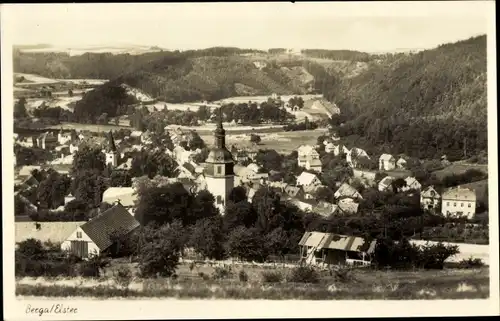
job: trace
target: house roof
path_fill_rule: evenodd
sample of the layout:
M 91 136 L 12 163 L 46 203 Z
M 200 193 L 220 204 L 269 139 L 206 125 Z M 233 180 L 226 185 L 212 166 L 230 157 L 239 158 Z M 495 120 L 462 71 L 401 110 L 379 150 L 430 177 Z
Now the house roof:
M 391 161 L 389 160 L 394 159 L 393 155 L 387 154 L 383 154 L 380 156 L 380 160 L 383 161 Z
M 194 174 L 196 170 L 195 166 L 190 163 L 185 162 L 182 166 L 183 167 L 188 170 L 191 174 Z
M 434 188 L 433 186 L 429 186 L 422 191 L 421 192 L 421 196 L 423 197 L 427 197 L 440 198 L 440 196 Z M 434 195 L 432 195 L 432 192 L 434 192 Z
M 349 197 L 362 198 L 361 194 L 353 187 L 346 183 L 343 183 L 338 189 L 335 193 L 334 195 L 336 198 L 343 197 Z
M 353 214 L 357 213 L 359 206 L 359 204 L 355 202 L 339 202 L 338 205 L 339 210 L 347 214 Z
M 338 205 L 326 202 L 322 202 L 321 200 L 313 209 L 313 213 L 314 212 L 324 217 L 328 217 L 336 212 L 338 208 Z
M 379 183 L 379 185 L 385 186 L 387 187 L 393 182 L 395 178 L 391 176 L 387 176 L 383 178 Z
M 134 188 L 130 187 L 111 187 L 106 189 L 103 194 L 102 201 L 112 204 L 118 201 L 124 206 L 127 207 L 134 206 L 138 196 L 137 195 Z
M 296 197 L 299 193 L 301 190 L 301 188 L 296 186 L 290 185 L 288 185 L 284 188 L 286 193 L 291 197 Z
M 416 179 L 415 177 L 407 177 L 406 179 L 405 177 L 405 181 L 408 187 L 409 186 L 410 186 L 414 184 L 415 183 L 420 184 Z
M 113 235 L 118 236 L 122 236 L 129 233 L 141 225 L 121 204 L 117 204 L 91 220 L 87 222 L 80 227 L 86 234 L 96 245 L 101 251 L 106 249 L 113 244 L 111 238 Z
M 407 163 L 407 161 L 402 157 L 400 157 L 397 162 L 398 163 Z
M 307 186 L 308 185 L 312 183 L 314 179 L 317 179 L 317 176 L 311 173 L 305 172 L 304 170 L 297 178 L 297 185 Z
M 259 169 L 260 169 L 258 165 L 254 163 L 250 163 L 247 167 L 247 169 L 248 169 L 254 172 L 254 173 L 258 173 Z
M 354 252 L 365 252 L 369 254 L 373 253 L 375 249 L 376 244 L 375 240 L 369 242 L 363 238 L 354 236 L 348 236 L 335 234 L 331 233 L 311 232 L 305 232 L 299 243 L 300 246 L 306 246 L 317 247 L 317 249 L 331 249 L 347 251 Z
M 442 199 L 452 200 L 475 201 L 476 199 L 476 193 L 472 190 L 467 188 L 459 187 L 461 186 L 458 187 L 449 189 L 442 194 Z
M 306 155 L 311 153 L 314 149 L 314 147 L 310 145 L 301 145 L 300 147 L 299 145 L 298 152 L 300 156 L 302 154 Z
M 24 166 L 20 168 L 18 175 L 21 176 L 30 176 L 32 171 L 36 169 L 39 170 L 41 170 L 41 166 Z
M 132 166 L 132 160 L 133 160 L 132 158 L 128 158 L 128 159 L 117 167 L 117 169 L 130 169 Z
M 37 239 L 43 242 L 50 241 L 54 243 L 61 243 L 67 239 L 73 232 L 76 228 L 83 225 L 88 222 L 83 221 L 75 222 L 38 222 L 40 229 L 37 229 L 34 221 L 20 221 L 16 219 L 15 226 L 15 242 L 18 243 L 31 238 Z

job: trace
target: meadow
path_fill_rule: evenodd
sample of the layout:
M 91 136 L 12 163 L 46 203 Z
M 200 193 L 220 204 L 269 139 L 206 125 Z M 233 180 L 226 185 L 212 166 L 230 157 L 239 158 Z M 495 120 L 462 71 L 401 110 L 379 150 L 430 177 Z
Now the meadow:
M 467 269 L 463 270 L 459 269 L 400 271 L 378 271 L 366 268 L 348 270 L 341 274 L 321 270 L 317 282 L 311 283 L 292 282 L 289 276 L 292 269 L 285 267 L 239 266 L 234 264 L 227 274 L 216 273 L 217 268 L 207 265 L 193 267 L 185 263 L 178 267 L 176 278 L 142 278 L 122 279 L 111 276 L 112 272 L 100 278 L 16 278 L 16 293 L 18 297 L 32 296 L 57 298 L 70 297 L 92 297 L 101 299 L 119 297 L 140 298 L 219 299 L 257 299 L 280 300 L 292 299 L 329 300 L 389 299 L 393 300 L 426 299 L 484 299 L 489 297 L 489 268 Z M 265 273 L 281 277 L 262 277 Z

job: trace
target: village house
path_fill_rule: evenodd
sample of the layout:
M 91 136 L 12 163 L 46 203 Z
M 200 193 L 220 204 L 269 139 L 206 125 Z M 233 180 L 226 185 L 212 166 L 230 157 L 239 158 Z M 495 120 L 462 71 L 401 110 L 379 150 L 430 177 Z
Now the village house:
M 321 172 L 322 168 L 321 162 L 319 158 L 319 154 L 313 146 L 307 145 L 303 145 L 298 148 L 298 166 L 302 167 L 308 170 L 311 170 L 317 172 Z
M 63 134 L 62 129 L 58 134 L 57 138 L 58 142 L 60 145 L 64 145 L 71 141 L 73 137 L 73 135 L 69 132 L 64 133 Z
M 402 187 L 401 191 L 405 192 L 409 190 L 415 190 L 419 191 L 420 190 L 422 186 L 421 185 L 416 179 L 415 177 L 406 177 L 405 180 L 406 185 Z
M 472 190 L 458 186 L 458 187 L 449 189 L 442 194 L 442 202 L 441 211 L 444 216 L 460 216 L 464 215 L 470 219 L 475 215 L 476 211 L 476 193 Z
M 70 192 L 69 194 L 64 197 L 64 205 L 66 205 L 70 202 L 76 199 Z
M 339 213 L 348 214 L 354 214 L 358 213 L 359 203 L 355 202 L 355 200 L 351 198 L 343 198 L 338 201 L 338 209 Z
M 102 203 L 114 204 L 119 203 L 133 215 L 134 215 L 135 211 L 136 204 L 138 197 L 136 190 L 132 187 L 110 187 L 104 191 L 102 198 Z
M 297 186 L 289 185 L 288 183 L 284 189 L 284 193 L 288 196 L 292 198 L 304 198 L 305 193 L 301 186 Z
M 130 157 L 125 160 L 119 165 L 118 164 L 117 169 L 122 170 L 130 170 L 132 168 L 132 164 L 133 158 Z M 123 159 L 124 154 L 122 154 L 121 159 Z
M 42 169 L 41 166 L 29 165 L 25 165 L 27 166 L 23 166 L 20 168 L 17 176 L 22 179 L 28 178 L 28 177 L 32 175 L 31 173 L 35 170 L 41 171 L 40 170 Z
M 406 169 L 407 163 L 407 162 L 404 158 L 400 157 L 396 163 L 396 167 L 399 169 Z
M 18 145 L 25 147 L 30 148 L 36 145 L 36 139 L 33 137 L 19 137 L 16 141 L 15 143 Z
M 396 168 L 396 162 L 395 157 L 389 154 L 382 154 L 379 159 L 379 170 L 385 171 L 389 171 L 392 170 Z
M 429 186 L 423 190 L 420 194 L 420 202 L 422 209 L 431 210 L 429 211 L 434 211 L 438 208 L 440 203 L 441 197 L 434 188 L 433 186 Z
M 370 159 L 370 158 L 366 151 L 360 148 L 355 148 L 350 149 L 346 154 L 346 160 L 350 167 L 355 168 L 357 168 L 359 164 L 359 161 L 364 158 Z
M 395 179 L 394 177 L 390 176 L 385 176 L 378 184 L 378 190 L 382 192 L 389 191 L 391 191 L 392 187 L 392 184 Z
M 311 173 L 306 172 L 302 172 L 297 178 L 296 184 L 297 186 L 301 186 L 303 188 L 304 192 L 309 193 L 314 192 L 320 185 L 321 187 L 321 182 L 317 176 Z
M 53 243 L 60 244 L 66 240 L 76 228 L 86 223 L 85 221 L 57 222 L 35 222 L 28 218 L 19 219 L 17 215 L 15 218 L 15 239 L 16 245 L 21 242 L 25 241 L 32 238 L 38 240 L 43 243 L 49 242 Z
M 347 183 L 343 183 L 337 190 L 334 194 L 334 197 L 337 199 L 344 198 L 361 199 L 363 198 L 361 194 L 353 187 Z
M 76 153 L 79 149 L 79 146 L 75 143 L 70 143 L 69 148 L 70 153 L 72 154 Z
M 46 149 L 53 150 L 58 145 L 58 141 L 56 136 L 52 133 L 47 132 L 42 134 L 36 138 L 36 146 L 42 149 Z
M 340 235 L 331 233 L 311 232 L 305 232 L 299 243 L 301 257 L 301 261 L 308 265 L 312 265 L 325 267 L 332 265 L 369 265 L 375 250 L 376 240 L 372 241 L 366 240 L 360 237 Z
M 196 167 L 192 164 L 188 162 L 186 162 L 176 168 L 177 176 L 179 178 L 186 178 L 194 180 L 198 175 L 198 173 L 196 173 Z
M 118 204 L 82 225 L 77 227 L 61 244 L 61 249 L 79 257 L 86 259 L 96 255 L 99 255 L 112 247 L 116 239 L 122 239 L 127 237 L 132 232 L 140 226 L 139 222 L 120 204 Z

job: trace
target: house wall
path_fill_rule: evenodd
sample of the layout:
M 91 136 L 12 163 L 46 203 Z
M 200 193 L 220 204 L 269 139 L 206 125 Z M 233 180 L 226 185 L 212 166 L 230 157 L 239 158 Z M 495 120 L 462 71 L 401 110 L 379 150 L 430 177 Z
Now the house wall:
M 116 167 L 118 164 L 118 154 L 114 153 L 106 153 L 106 165 L 108 165 L 108 164 L 114 167 Z
M 473 217 L 476 211 L 476 203 L 474 199 L 474 201 L 468 200 L 444 199 L 442 201 L 441 211 L 443 215 L 457 215 L 461 213 L 469 218 Z
M 420 201 L 421 207 L 425 209 L 429 209 L 429 206 L 432 206 L 433 210 L 434 209 L 438 208 L 440 201 L 440 199 L 438 198 L 425 197 L 421 196 Z
M 88 252 L 89 256 L 92 255 L 98 255 L 100 254 L 100 250 L 97 246 L 80 227 L 77 227 L 73 232 L 61 245 L 61 249 L 64 251 L 70 251 L 71 249 L 71 241 L 84 241 L 88 243 Z M 77 236 L 77 232 L 81 232 L 83 237 L 79 238 Z
M 324 263 L 334 265 L 345 264 L 346 262 L 346 255 L 345 251 L 330 249 L 324 249 L 325 259 Z
M 391 170 L 395 169 L 396 166 L 394 158 L 389 160 L 380 160 L 379 163 L 379 169 L 382 170 Z

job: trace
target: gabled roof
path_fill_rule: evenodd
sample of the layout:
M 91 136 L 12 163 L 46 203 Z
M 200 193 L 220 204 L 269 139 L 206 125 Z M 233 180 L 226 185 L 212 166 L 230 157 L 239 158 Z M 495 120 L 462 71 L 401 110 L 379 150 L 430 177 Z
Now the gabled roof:
M 390 186 L 392 182 L 393 182 L 395 178 L 391 176 L 387 176 L 383 178 L 379 183 L 379 185 L 386 186 L 386 187 Z
M 305 172 L 304 170 L 297 178 L 297 185 L 307 186 L 308 185 L 312 183 L 314 179 L 317 179 L 317 176 L 311 173 Z
M 286 193 L 291 197 L 295 197 L 300 193 L 301 189 L 300 187 L 295 186 L 291 185 L 287 185 L 285 188 L 285 193 Z
M 416 179 L 415 177 L 409 177 L 405 178 L 405 181 L 408 187 L 415 183 L 420 184 Z
M 444 199 L 453 200 L 474 201 L 476 200 L 476 194 L 473 190 L 466 188 L 465 188 L 458 186 L 459 187 L 451 188 L 449 189 L 444 192 L 443 191 L 442 197 L 444 201 Z
M 85 233 L 96 245 L 101 251 L 106 249 L 113 244 L 111 238 L 113 236 L 123 236 L 131 232 L 141 225 L 121 204 L 117 204 L 81 226 L 80 227 Z
M 353 214 L 357 213 L 359 207 L 359 203 L 353 202 L 339 202 L 338 205 L 339 210 L 347 214 Z
M 353 187 L 350 185 L 346 183 L 343 183 L 338 189 L 335 193 L 334 196 L 337 198 L 343 197 L 347 197 L 362 198 L 361 194 Z
M 440 198 L 440 196 L 434 188 L 434 186 L 429 186 L 422 191 L 421 192 L 421 197 L 438 198 Z M 434 195 L 432 194 L 433 192 L 434 194 Z
M 299 243 L 300 246 L 304 246 L 317 247 L 317 250 L 324 249 L 330 249 L 347 251 L 354 252 L 364 252 L 370 254 L 374 252 L 376 244 L 376 241 L 374 240 L 370 242 L 361 237 L 340 235 L 331 233 L 311 232 L 305 232 Z

